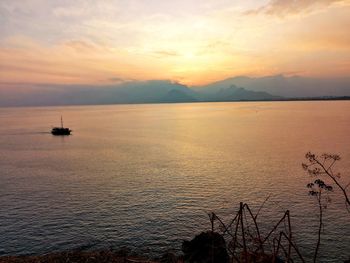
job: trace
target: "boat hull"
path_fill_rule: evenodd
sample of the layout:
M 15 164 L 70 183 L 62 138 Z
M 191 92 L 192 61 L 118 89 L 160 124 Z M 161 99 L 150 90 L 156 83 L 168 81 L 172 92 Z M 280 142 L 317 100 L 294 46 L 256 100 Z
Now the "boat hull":
M 51 132 L 52 135 L 59 136 L 64 136 L 71 135 L 71 130 L 68 128 L 59 128 L 55 127 L 57 128 L 53 128 Z

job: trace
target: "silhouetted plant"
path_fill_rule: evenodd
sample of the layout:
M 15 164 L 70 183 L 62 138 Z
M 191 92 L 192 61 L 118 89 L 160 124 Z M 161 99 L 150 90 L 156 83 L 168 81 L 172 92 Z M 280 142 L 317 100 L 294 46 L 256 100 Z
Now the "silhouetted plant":
M 319 156 L 310 152 L 308 152 L 305 156 L 308 162 L 302 164 L 303 169 L 307 171 L 309 175 L 318 178 L 312 182 L 306 185 L 309 190 L 309 195 L 316 198 L 318 204 L 319 212 L 319 221 L 318 236 L 314 254 L 313 261 L 316 262 L 317 256 L 319 249 L 321 239 L 321 235 L 323 224 L 323 212 L 327 207 L 327 203 L 329 203 L 330 199 L 327 193 L 333 190 L 333 186 L 324 182 L 324 181 L 320 179 L 322 176 L 327 178 L 337 186 L 342 192 L 345 198 L 345 205 L 349 212 L 350 202 L 346 189 L 350 184 L 346 186 L 342 186 L 338 179 L 340 178 L 340 173 L 335 173 L 333 169 L 337 161 L 341 159 L 339 155 L 335 154 L 323 154 Z
M 213 236 L 219 234 L 226 240 L 226 248 L 232 262 L 272 262 L 276 263 L 281 262 L 293 262 L 297 260 L 305 262 L 303 257 L 293 239 L 291 222 L 289 209 L 286 211 L 281 218 L 271 229 L 268 233 L 263 234 L 260 229 L 258 222 L 258 216 L 261 209 L 254 215 L 247 203 L 240 203 L 240 207 L 238 211 L 228 223 L 226 223 L 214 213 L 208 213 L 211 225 L 211 231 L 207 232 L 207 236 L 210 232 Z M 340 156 L 335 154 L 324 154 L 320 156 L 308 152 L 305 156 L 308 162 L 301 165 L 308 173 L 317 178 L 307 185 L 309 195 L 317 200 L 319 215 L 319 222 L 317 234 L 317 241 L 313 257 L 313 262 L 316 262 L 321 240 L 321 235 L 323 227 L 323 214 L 330 200 L 328 193 L 332 191 L 334 187 L 332 183 L 341 190 L 345 198 L 346 208 L 350 209 L 350 201 L 346 190 L 349 185 L 344 186 L 339 182 L 340 174 L 333 171 L 336 162 L 340 160 Z M 193 250 L 189 249 L 188 243 L 184 243 L 183 248 L 187 258 L 197 259 L 201 253 L 196 254 L 204 248 L 199 248 L 194 245 L 194 254 L 188 252 Z M 202 257 L 210 261 L 188 261 L 191 262 L 214 262 L 213 258 L 207 257 Z M 324 175 L 331 183 L 321 180 Z M 210 247 L 210 242 L 205 241 L 206 245 L 203 247 Z
M 307 188 L 309 189 L 309 195 L 316 198 L 318 204 L 319 212 L 319 226 L 317 236 L 317 241 L 314 253 L 313 262 L 316 262 L 320 244 L 321 239 L 321 235 L 323 224 L 323 210 L 327 208 L 327 203 L 331 201 L 330 200 L 328 196 L 324 197 L 324 193 L 326 193 L 330 191 L 333 191 L 333 187 L 325 183 L 321 179 L 317 179 L 312 183 L 307 184 Z
M 338 161 L 342 158 L 336 154 L 328 154 L 326 153 L 319 156 L 313 153 L 309 152 L 305 156 L 308 162 L 302 164 L 303 169 L 307 171 L 311 176 L 314 176 L 321 180 L 321 176 L 325 176 L 333 182 L 341 191 L 344 196 L 345 200 L 346 207 L 350 212 L 350 200 L 348 194 L 346 190 L 350 185 L 350 183 L 344 186 L 338 181 L 341 176 L 340 172 L 334 172 L 333 169 Z
M 232 262 L 283 262 L 280 256 L 283 255 L 287 262 L 293 262 L 292 257 L 292 251 L 296 254 L 301 262 L 305 262 L 302 256 L 292 238 L 292 229 L 290 219 L 290 214 L 288 209 L 281 218 L 264 237 L 262 234 L 257 220 L 258 216 L 258 213 L 254 215 L 248 204 L 240 203 L 240 208 L 231 221 L 226 225 L 215 213 L 211 213 L 209 217 L 212 225 L 212 231 L 215 230 L 228 240 L 227 246 L 227 250 L 231 258 Z

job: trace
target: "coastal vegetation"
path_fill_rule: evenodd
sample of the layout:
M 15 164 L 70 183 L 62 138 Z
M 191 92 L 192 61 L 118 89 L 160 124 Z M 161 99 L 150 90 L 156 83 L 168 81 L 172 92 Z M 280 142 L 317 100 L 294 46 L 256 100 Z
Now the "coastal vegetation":
M 211 224 L 211 233 L 217 232 L 225 238 L 227 251 L 232 262 L 311 262 L 309 258 L 301 252 L 295 239 L 294 240 L 293 225 L 291 219 L 290 211 L 286 210 L 277 223 L 268 228 L 271 230 L 263 232 L 259 223 L 259 214 L 261 207 L 255 214 L 247 203 L 240 203 L 239 209 L 232 219 L 227 223 L 214 213 L 210 213 L 209 217 Z M 350 186 L 350 182 L 344 186 L 340 180 L 341 174 L 335 170 L 336 163 L 341 160 L 340 155 L 327 153 L 319 155 L 309 152 L 305 156 L 306 162 L 302 164 L 302 168 L 313 178 L 312 182 L 307 184 L 308 194 L 312 197 L 316 199 L 319 212 L 318 217 L 319 222 L 317 231 L 315 233 L 317 241 L 315 245 L 314 252 L 312 259 L 314 263 L 319 261 L 319 252 L 324 222 L 323 216 L 328 203 L 330 203 L 330 199 L 328 193 L 333 191 L 337 187 L 345 201 L 344 209 L 347 209 L 350 220 L 350 209 L 349 195 L 346 189 Z M 214 260 L 210 262 L 223 262 L 220 260 Z M 204 262 L 206 261 L 188 261 L 190 262 Z M 196 250 L 199 252 L 202 248 Z

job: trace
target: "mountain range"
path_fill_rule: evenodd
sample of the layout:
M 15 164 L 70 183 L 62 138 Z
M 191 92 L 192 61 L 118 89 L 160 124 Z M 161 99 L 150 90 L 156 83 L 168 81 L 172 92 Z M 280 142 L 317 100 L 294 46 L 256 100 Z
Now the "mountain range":
M 6 89 L 0 88 L 0 106 L 29 106 L 64 105 L 114 104 L 133 103 L 165 103 L 188 102 L 215 101 L 264 101 L 292 99 L 300 98 L 350 96 L 350 78 L 321 79 L 313 78 L 308 78 L 296 76 L 292 77 L 286 77 L 282 75 L 277 75 L 258 78 L 243 77 L 235 77 L 212 83 L 208 85 L 191 87 L 167 80 L 131 81 L 127 81 L 114 85 L 97 86 L 95 85 L 39 85 L 24 87 L 11 87 L 11 89 Z
M 214 92 L 227 87 L 234 85 L 245 88 L 252 91 L 264 91 L 278 96 L 282 96 L 288 98 L 313 97 L 332 96 L 350 96 L 350 77 L 334 78 L 312 78 L 296 76 L 287 77 L 283 75 L 275 75 L 273 76 L 269 76 L 254 78 L 243 76 L 230 78 L 209 84 L 204 86 L 194 87 L 194 90 L 202 92 Z

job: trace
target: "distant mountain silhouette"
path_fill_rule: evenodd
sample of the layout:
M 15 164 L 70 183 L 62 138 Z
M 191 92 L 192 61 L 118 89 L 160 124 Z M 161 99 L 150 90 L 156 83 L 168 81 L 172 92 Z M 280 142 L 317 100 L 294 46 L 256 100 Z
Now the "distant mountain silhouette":
M 243 76 L 230 78 L 203 86 L 193 87 L 192 89 L 198 92 L 212 94 L 222 89 L 230 87 L 233 85 L 241 87 L 253 91 L 260 91 L 269 93 L 277 96 L 281 96 L 290 98 L 303 97 L 337 96 L 350 96 L 350 78 L 329 78 L 327 79 L 302 77 L 298 76 L 286 77 L 282 75 L 276 75 L 274 76 L 270 76 L 255 78 L 247 77 Z
M 166 80 L 151 80 L 149 81 L 130 81 L 114 86 L 69 85 L 40 85 L 36 87 L 27 87 L 25 92 L 17 92 L 13 89 L 2 92 L 0 89 L 0 106 L 25 106 L 72 105 L 110 104 L 141 103 L 181 102 L 187 102 L 196 101 L 197 93 L 184 85 Z
M 192 87 L 190 88 L 184 85 L 167 80 L 128 81 L 113 85 L 28 85 L 12 86 L 9 88 L 0 87 L 0 106 L 35 106 L 68 105 L 113 104 L 140 103 L 164 103 L 214 101 L 244 101 L 293 99 L 318 98 L 322 99 L 336 96 L 341 97 L 350 96 L 350 78 L 322 79 L 317 79 L 301 77 L 286 77 L 281 75 L 257 78 L 243 77 L 236 77 L 227 79 L 202 86 Z
M 216 90 L 218 89 L 213 89 L 213 93 L 207 92 L 208 93 L 203 92 L 201 93 L 199 92 L 201 95 L 202 100 L 219 101 L 242 101 L 265 100 L 275 100 L 283 98 L 281 97 L 272 95 L 266 92 L 259 91 L 259 92 L 248 90 L 244 88 L 240 88 L 235 86 L 236 85 L 231 85 L 230 87 L 226 88 L 220 88 L 217 92 Z
M 176 102 L 178 101 L 182 102 L 187 98 L 188 101 L 195 101 L 194 97 L 196 96 L 195 92 L 184 85 L 177 83 L 165 80 L 153 80 L 149 81 L 145 81 L 141 82 L 137 81 L 129 82 L 125 83 L 113 88 L 109 88 L 113 94 L 114 103 L 146 103 L 171 102 Z
M 191 95 L 186 92 L 180 90 L 172 89 L 174 90 L 170 90 L 161 100 L 161 102 L 175 103 L 178 102 L 195 102 L 199 100 L 194 97 L 198 97 L 197 93 L 196 96 Z

